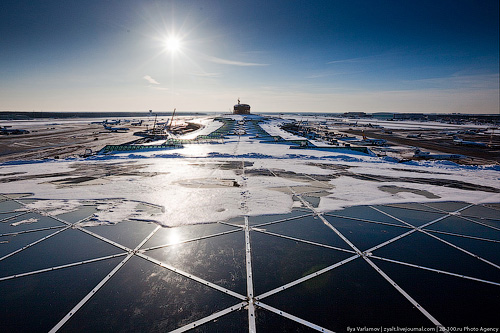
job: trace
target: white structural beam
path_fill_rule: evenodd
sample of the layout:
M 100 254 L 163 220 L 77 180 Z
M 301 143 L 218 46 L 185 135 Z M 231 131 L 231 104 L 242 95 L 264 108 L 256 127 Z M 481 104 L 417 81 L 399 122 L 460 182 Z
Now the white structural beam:
M 409 263 L 391 259 L 371 255 L 370 258 L 381 260 L 407 266 L 417 268 L 434 272 L 462 278 L 485 283 L 500 286 L 500 283 L 495 282 L 487 280 L 476 278 L 460 274 L 450 272 L 436 269 L 419 265 Z
M 367 253 L 372 252 L 374 251 L 396 241 L 413 233 L 417 231 L 418 230 L 438 222 L 448 217 L 451 214 L 444 215 L 433 220 L 418 227 L 416 227 L 408 223 L 381 210 L 375 207 L 371 206 L 369 206 L 373 209 L 383 214 L 409 226 L 409 227 L 414 228 L 407 232 L 388 240 L 369 249 L 364 252 Z
M 498 227 L 493 226 L 482 222 L 481 221 L 477 221 L 470 218 L 470 216 L 457 215 L 458 218 L 466 220 L 473 223 L 481 225 L 485 227 L 499 231 L 500 231 L 500 228 Z M 500 216 L 500 213 L 499 214 Z
M 19 214 L 4 218 L 0 219 L 0 222 L 5 223 L 9 221 L 9 220 L 16 219 L 16 218 L 29 213 L 29 211 L 20 211 L 22 212 L 16 211 L 20 213 Z M 9 212 L 1 212 L 4 213 L 9 213 Z M 15 212 L 11 212 L 10 213 L 14 213 Z
M 62 225 L 60 226 L 55 226 L 42 228 L 25 230 L 0 234 L 0 237 L 6 236 L 10 236 L 23 234 L 28 233 L 42 231 L 57 229 L 59 229 L 67 227 L 66 225 Z
M 379 268 L 361 251 L 348 239 L 337 229 L 333 226 L 324 218 L 323 214 L 319 213 L 310 205 L 300 195 L 296 195 L 291 187 L 289 187 L 290 191 L 299 198 L 303 204 L 316 214 L 323 222 L 326 225 L 336 233 L 340 237 L 360 256 L 385 279 L 409 301 L 423 314 L 432 322 L 437 326 L 442 326 L 438 321 L 419 304 L 407 293 L 400 287 L 384 272 Z M 407 235 L 417 230 L 418 229 L 412 229 L 403 235 Z M 427 225 L 434 223 L 436 221 L 431 221 Z M 271 170 L 269 170 L 272 174 L 276 176 Z M 401 222 L 406 224 L 406 222 L 402 221 Z M 467 207 L 462 208 L 466 209 Z M 445 216 L 441 218 L 445 218 Z
M 48 332 L 53 333 L 58 331 L 81 307 L 109 280 L 133 255 L 133 253 L 130 253 L 102 280 L 99 283 L 96 287 L 95 287 L 74 307 Z
M 113 241 L 107 238 L 97 234 L 85 228 L 77 226 L 74 226 L 74 228 L 83 232 L 100 240 L 115 246 L 123 250 L 128 252 L 132 251 L 132 249 Z
M 182 241 L 171 243 L 159 245 L 143 249 L 141 249 L 141 252 L 145 252 L 171 246 L 176 245 L 192 242 L 205 239 L 212 238 L 218 236 L 229 234 L 242 231 L 241 230 L 241 226 L 240 225 L 240 229 L 231 230 L 214 234 L 199 237 Z
M 101 287 L 105 285 L 105 284 L 119 269 L 123 267 L 128 260 L 136 253 L 139 248 L 159 230 L 160 226 L 157 226 L 134 250 L 129 252 L 125 258 L 102 280 L 98 284 L 94 289 L 93 289 L 68 313 L 49 331 L 51 333 L 56 332 L 77 312 Z
M 23 247 L 10 253 L 0 257 L 0 261 L 18 253 L 39 243 L 58 234 L 59 233 L 72 227 L 70 226 L 68 226 L 61 229 L 40 239 L 36 241 L 26 245 Z
M 250 234 L 248 216 L 245 216 L 245 251 L 246 273 L 247 287 L 248 309 L 249 333 L 255 333 L 256 331 L 255 315 L 254 298 L 253 280 L 251 260 Z
M 443 327 L 443 325 L 428 312 L 394 281 L 384 272 L 369 259 L 365 257 L 363 257 L 368 264 L 369 264 L 397 290 L 409 301 L 436 326 Z
M 242 199 L 241 206 L 244 213 L 244 221 L 245 243 L 245 257 L 246 271 L 247 291 L 247 295 L 246 299 L 248 303 L 247 307 L 248 315 L 249 333 L 256 333 L 256 328 L 254 298 L 253 277 L 252 270 L 251 255 L 250 232 L 248 213 L 248 207 L 247 203 L 248 195 L 247 178 L 245 174 L 245 162 L 241 160 L 242 178 L 242 185 L 245 190 L 241 193 L 242 195 Z
M 298 242 L 303 242 L 301 243 L 309 244 L 321 247 L 350 253 L 356 253 L 352 250 L 349 250 L 324 244 L 310 241 L 293 237 L 288 236 L 275 233 L 264 230 L 261 230 L 256 228 L 252 228 L 253 231 L 255 231 L 273 236 L 291 240 Z
M 272 295 L 287 289 L 311 279 L 336 268 L 349 262 L 360 257 L 357 253 L 356 255 L 350 257 L 339 262 L 322 269 L 291 282 L 269 291 L 256 297 L 256 300 L 261 300 Z
M 344 219 L 351 220 L 359 221 L 369 223 L 379 224 L 397 227 L 402 228 L 411 228 L 410 226 L 397 224 L 385 222 L 377 221 L 366 219 L 351 217 L 339 215 L 331 213 L 326 213 L 325 215 L 332 217 L 340 218 Z
M 134 250 L 136 253 L 153 235 L 162 227 L 158 225 L 141 243 L 137 245 L 135 249 Z
M 369 253 L 374 251 L 385 246 L 394 242 L 411 234 L 417 231 L 417 229 L 413 229 L 411 230 L 406 232 L 393 238 L 388 240 L 373 247 L 369 249 L 364 251 L 365 253 Z
M 38 270 L 24 273 L 17 274 L 0 278 L 0 281 L 8 280 L 10 279 L 27 276 L 42 273 L 71 267 L 89 263 L 105 260 L 122 256 L 126 255 L 128 253 L 119 253 L 121 254 L 117 254 L 103 257 L 86 260 L 72 263 L 43 269 Z
M 412 227 L 416 229 L 414 229 L 444 243 L 447 245 L 452 247 L 471 256 L 484 262 L 496 268 L 500 269 L 500 266 L 479 256 L 451 243 L 436 236 L 432 234 L 423 228 L 424 226 L 428 226 L 432 224 L 437 222 L 438 219 L 435 220 L 430 222 L 420 227 Z M 381 210 L 376 208 L 377 207 L 369 206 L 373 209 L 401 222 L 409 225 L 408 223 L 393 216 Z M 462 210 L 467 209 L 470 205 L 463 208 L 453 212 L 448 213 L 448 214 L 442 218 L 445 218 L 456 214 Z M 366 252 L 371 252 L 370 250 Z
M 500 266 L 492 262 L 477 255 L 458 246 L 440 238 L 424 230 L 418 230 L 421 232 L 442 242 L 462 252 L 486 263 L 500 270 Z
M 257 306 L 277 314 L 296 322 L 320 332 L 328 332 L 333 333 L 333 331 L 327 329 L 295 316 L 288 313 L 275 308 L 268 305 L 259 301 L 254 302 Z
M 500 240 L 497 240 L 479 237 L 467 235 L 460 234 L 449 232 L 442 231 L 430 229 L 427 229 L 425 230 L 431 233 L 448 235 L 456 237 L 459 237 L 471 239 L 488 242 L 496 243 L 500 243 Z
M 252 227 L 261 227 L 265 226 L 279 223 L 289 221 L 298 219 L 310 216 L 314 216 L 313 215 L 312 213 L 305 213 L 302 215 L 296 216 L 288 218 L 267 222 L 260 224 L 255 225 Z
M 186 325 L 176 329 L 172 331 L 169 332 L 173 333 L 180 333 L 185 332 L 198 327 L 213 320 L 215 320 L 221 317 L 234 311 L 240 310 L 241 309 L 249 303 L 245 302 L 242 302 L 230 307 L 203 318 L 194 322 L 192 322 Z
M 198 282 L 209 287 L 229 295 L 234 297 L 243 301 L 247 301 L 247 297 L 213 283 L 210 282 L 198 277 L 198 276 L 188 273 L 173 266 L 139 252 L 134 253 L 140 257 L 149 261 L 159 266 L 167 269 L 173 272 L 177 273 L 190 279 Z
M 442 326 L 436 319 L 417 302 L 405 291 L 398 285 L 384 272 L 378 267 L 363 253 L 355 246 L 351 242 L 347 242 L 356 252 L 360 254 L 367 263 L 373 268 L 385 279 L 397 290 L 410 302 L 423 314 L 434 324 L 437 326 Z M 337 229 L 330 225 L 328 221 L 321 216 L 320 217 L 323 221 L 324 219 L 324 223 L 330 226 L 338 235 L 344 239 L 346 239 Z M 417 229 L 415 229 L 408 232 L 409 233 Z

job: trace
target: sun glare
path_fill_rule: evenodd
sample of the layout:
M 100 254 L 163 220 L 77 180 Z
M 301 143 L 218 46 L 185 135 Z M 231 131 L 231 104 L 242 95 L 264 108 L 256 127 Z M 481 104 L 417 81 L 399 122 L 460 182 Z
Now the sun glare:
M 170 36 L 165 39 L 165 46 L 166 50 L 172 52 L 176 52 L 180 50 L 181 48 L 181 39 L 178 37 L 174 36 Z

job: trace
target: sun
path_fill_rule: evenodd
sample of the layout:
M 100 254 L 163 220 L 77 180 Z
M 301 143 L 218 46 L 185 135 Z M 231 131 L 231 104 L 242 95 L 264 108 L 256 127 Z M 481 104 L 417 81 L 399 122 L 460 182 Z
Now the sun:
M 175 36 L 170 36 L 166 38 L 164 42 L 165 48 L 168 51 L 173 53 L 177 52 L 181 49 L 182 45 L 181 39 L 179 37 Z

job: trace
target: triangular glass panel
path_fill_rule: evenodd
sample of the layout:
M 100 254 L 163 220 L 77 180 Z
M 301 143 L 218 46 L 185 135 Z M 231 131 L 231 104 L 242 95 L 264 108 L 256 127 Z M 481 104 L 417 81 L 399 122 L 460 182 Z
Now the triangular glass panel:
M 33 232 L 28 232 L 16 234 L 6 235 L 0 236 L 0 258 L 6 255 L 22 248 L 27 245 L 39 240 L 55 232 L 57 230 L 52 229 L 50 230 L 44 230 Z
M 45 216 L 35 213 L 28 213 L 0 222 L 0 234 L 11 233 L 16 233 L 24 231 L 38 229 L 54 227 L 63 227 L 67 225 L 51 217 Z
M 254 216 L 250 216 L 249 219 L 249 225 L 255 226 L 258 225 L 276 221 L 280 221 L 295 218 L 304 216 L 311 215 L 311 211 L 307 212 L 300 210 L 292 210 L 292 212 L 285 214 L 274 214 Z
M 336 211 L 326 213 L 326 215 L 334 216 L 349 217 L 370 221 L 385 222 L 385 223 L 400 224 L 398 221 L 396 221 L 388 216 L 373 209 L 368 206 L 354 206 L 356 207 L 351 207 Z
M 360 250 L 363 251 L 371 248 L 393 238 L 402 235 L 412 229 L 405 227 L 398 227 L 389 225 L 373 223 L 363 222 L 357 220 L 353 220 L 328 216 L 325 216 L 332 226 L 338 230 L 342 234 Z
M 456 211 L 465 207 L 470 204 L 463 202 L 453 202 L 449 201 L 451 202 L 433 202 L 425 203 L 424 205 L 435 209 L 438 211 L 452 212 Z
M 356 325 L 358 327 L 391 327 L 395 326 L 406 327 L 432 326 L 432 322 L 412 306 L 412 304 L 361 258 L 348 263 L 281 292 L 275 294 L 261 300 L 264 303 L 330 330 L 341 332 L 347 331 L 347 327 Z
M 86 331 L 91 332 L 99 331 L 106 332 L 131 331 L 135 332 L 168 331 L 178 328 L 234 305 L 240 302 L 239 300 L 138 257 L 134 256 L 62 327 L 62 332 Z
M 125 221 L 114 224 L 109 224 L 85 227 L 86 230 L 97 234 L 129 248 L 134 249 L 138 245 L 156 228 L 157 224 L 145 222 L 129 221 Z
M 352 248 L 343 240 L 330 228 L 324 224 L 322 220 L 317 217 L 309 216 L 273 224 L 260 227 L 256 227 L 256 229 L 305 240 L 342 248 L 352 251 Z
M 6 332 L 35 332 L 40 331 L 47 332 L 52 328 L 120 262 L 125 257 L 118 257 L 85 264 L 73 267 L 16 278 L 0 282 L 0 293 L 2 301 L 2 311 L 0 311 L 0 321 L 2 325 L 2 330 Z M 90 317 L 86 321 L 93 321 Z
M 442 239 L 447 241 L 464 249 L 482 258 L 492 262 L 500 266 L 500 242 L 487 241 L 470 238 L 449 235 L 438 233 L 434 234 Z
M 492 228 L 458 217 L 450 216 L 427 227 L 424 229 L 430 230 L 434 230 L 464 235 L 479 237 L 488 239 L 499 240 L 500 242 L 500 230 Z
M 446 213 L 436 213 L 420 211 L 410 210 L 390 207 L 384 206 L 379 209 L 388 214 L 413 226 L 420 226 L 435 220 L 442 217 L 446 215 Z M 394 218 L 390 220 L 396 221 Z
M 373 255 L 430 268 L 491 281 L 500 283 L 500 270 L 488 264 L 453 247 L 421 232 L 414 232 L 414 233 L 374 251 Z
M 152 247 L 174 244 L 203 237 L 209 236 L 225 232 L 238 231 L 243 229 L 219 223 L 208 223 L 204 224 L 188 225 L 170 228 L 166 227 L 160 229 L 146 242 L 142 248 L 145 249 Z
M 421 269 L 374 259 L 374 262 L 425 309 L 445 327 L 498 327 L 498 309 L 500 305 L 500 288 L 497 286 L 453 276 L 442 274 Z M 447 260 L 454 260 L 452 257 Z
M 308 332 L 312 333 L 317 331 L 311 328 L 306 326 L 287 318 L 273 312 L 265 310 L 262 308 L 258 308 L 256 311 L 256 328 L 258 332 Z
M 4 276 L 28 272 L 32 271 L 71 263 L 75 263 L 90 259 L 121 253 L 123 253 L 123 250 L 78 230 L 71 230 L 65 230 L 22 251 L 1 261 L 0 262 L 0 270 Z
M 248 312 L 245 308 L 241 308 L 230 313 L 202 325 L 189 331 L 195 333 L 218 332 L 244 332 L 248 331 Z
M 479 205 L 475 205 L 475 206 L 470 207 L 460 212 L 461 216 L 468 216 L 480 218 L 485 218 L 489 219 L 496 220 L 500 223 L 500 211 L 499 209 L 495 209 L 484 206 Z
M 238 232 L 176 245 L 164 247 L 156 250 L 146 251 L 144 254 L 167 264 L 233 291 L 246 295 L 246 287 L 245 243 L 243 230 Z
M 252 256 L 253 284 L 256 296 L 258 295 L 296 280 L 320 270 L 326 267 L 337 263 L 349 257 L 353 256 L 353 254 L 321 247 L 278 237 L 264 234 L 257 232 L 251 232 L 250 236 Z
M 12 200 L 5 200 L 0 202 L 0 211 L 1 213 L 5 213 L 17 211 L 21 211 L 26 210 L 24 206 L 23 205 Z
M 386 204 L 382 206 L 376 206 L 379 207 L 391 207 L 405 209 L 415 210 L 420 211 L 435 212 L 437 211 L 433 208 L 425 206 L 419 203 L 396 203 L 392 204 Z
M 98 211 L 95 205 L 82 205 L 82 206 L 73 211 L 57 215 L 56 216 L 56 217 L 65 221 L 69 223 L 75 223 L 87 218 L 91 216 Z

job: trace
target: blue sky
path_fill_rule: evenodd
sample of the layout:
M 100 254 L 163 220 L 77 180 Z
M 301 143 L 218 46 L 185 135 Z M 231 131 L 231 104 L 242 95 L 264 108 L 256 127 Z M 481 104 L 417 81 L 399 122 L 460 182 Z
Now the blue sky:
M 499 113 L 499 1 L 423 1 L 238 1 L 92 1 L 3 1 L 0 5 L 0 110 L 87 111 L 169 111 L 175 108 L 182 111 L 227 111 L 240 98 L 257 112 L 345 112 L 350 111 Z M 180 39 L 181 47 L 176 52 L 165 48 L 165 39 L 173 35 Z

